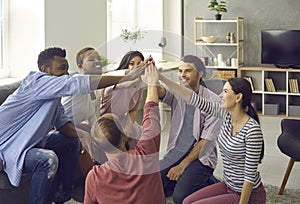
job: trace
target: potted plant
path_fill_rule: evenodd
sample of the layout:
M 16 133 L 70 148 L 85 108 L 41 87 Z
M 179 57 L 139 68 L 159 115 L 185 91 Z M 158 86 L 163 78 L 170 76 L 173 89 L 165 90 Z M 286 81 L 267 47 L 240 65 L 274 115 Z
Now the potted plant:
M 122 40 L 126 43 L 131 43 L 133 46 L 137 41 L 138 40 L 144 38 L 144 37 L 140 30 L 132 31 L 131 31 L 127 29 L 122 29 L 122 32 L 120 36 Z M 130 49 L 131 51 L 131 46 Z
M 227 12 L 226 3 L 226 2 L 222 0 L 219 2 L 216 0 L 211 0 L 209 5 L 208 8 L 210 8 L 211 11 L 216 11 L 215 19 L 217 20 L 221 20 L 221 16 L 223 16 L 219 13 L 224 12 L 224 13 Z

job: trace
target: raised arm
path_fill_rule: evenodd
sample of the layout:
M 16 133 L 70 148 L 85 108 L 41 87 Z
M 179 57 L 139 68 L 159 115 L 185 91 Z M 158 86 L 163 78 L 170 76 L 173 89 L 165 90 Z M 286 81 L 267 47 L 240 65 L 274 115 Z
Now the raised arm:
M 181 96 L 185 101 L 189 102 L 191 96 L 193 92 L 192 90 L 180 85 L 164 76 L 162 73 L 159 73 L 160 80 L 164 82 L 169 88 L 171 90 L 177 95 Z
M 151 63 L 151 65 L 150 63 L 145 71 L 145 75 L 141 78 L 143 78 L 143 81 L 147 83 L 148 87 L 147 95 L 145 103 L 149 102 L 153 102 L 158 103 L 158 92 L 157 88 L 158 84 L 158 80 L 159 76 L 155 66 Z
M 140 64 L 140 65 L 133 69 L 127 74 L 123 76 L 92 76 L 91 74 L 90 79 L 91 89 L 94 90 L 103 88 L 117 84 L 123 82 L 135 80 L 141 75 L 143 74 L 146 67 L 147 67 L 147 63 L 145 62 L 144 62 Z
M 94 90 L 108 87 L 109 86 L 114 85 L 120 82 L 123 77 L 124 76 L 99 76 L 91 75 L 90 78 L 91 89 Z

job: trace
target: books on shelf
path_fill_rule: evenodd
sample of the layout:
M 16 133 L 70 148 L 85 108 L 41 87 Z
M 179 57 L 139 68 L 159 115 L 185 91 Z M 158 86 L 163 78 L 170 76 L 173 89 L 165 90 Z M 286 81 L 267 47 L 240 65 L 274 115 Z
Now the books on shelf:
M 299 93 L 299 90 L 298 83 L 297 79 L 292 79 L 292 78 L 288 80 L 289 84 L 289 89 L 290 93 Z
M 266 88 L 268 92 L 276 92 L 276 89 L 272 78 L 265 78 L 265 82 Z
M 254 87 L 252 77 L 248 76 L 245 76 L 244 78 L 249 81 L 249 82 L 251 86 L 252 91 L 254 91 Z

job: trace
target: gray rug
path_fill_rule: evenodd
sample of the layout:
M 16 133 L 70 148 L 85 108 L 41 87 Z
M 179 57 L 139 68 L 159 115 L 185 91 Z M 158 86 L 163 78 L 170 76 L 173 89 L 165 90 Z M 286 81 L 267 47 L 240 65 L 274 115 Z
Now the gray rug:
M 267 200 L 266 204 L 300 204 L 300 189 L 285 189 L 283 195 L 278 195 L 279 189 L 280 188 L 276 186 L 266 185 L 265 186 L 267 194 Z M 66 204 L 80 204 L 83 202 L 79 202 L 74 200 L 71 200 L 65 203 Z M 174 204 L 171 197 L 168 197 L 166 200 L 166 204 Z
M 277 186 L 265 185 L 265 187 L 267 195 L 267 200 L 266 204 L 300 204 L 300 189 L 285 189 L 283 195 L 278 195 L 279 189 Z M 167 204 L 174 204 L 171 197 L 168 197 L 166 201 Z

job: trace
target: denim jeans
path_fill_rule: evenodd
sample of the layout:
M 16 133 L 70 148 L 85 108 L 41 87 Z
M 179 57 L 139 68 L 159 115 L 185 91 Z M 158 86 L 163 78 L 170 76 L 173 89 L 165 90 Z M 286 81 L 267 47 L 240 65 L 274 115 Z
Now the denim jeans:
M 73 179 L 74 170 L 77 164 L 80 147 L 79 139 L 65 136 L 56 132 L 49 133 L 45 142 L 43 142 L 44 145 L 39 144 L 36 148 L 29 150 L 25 157 L 24 172 L 26 173 L 30 172 L 33 173 L 30 190 L 29 201 L 30 204 L 40 204 L 47 203 L 48 196 L 52 183 L 55 185 L 52 189 L 57 189 L 55 193 L 53 198 L 54 202 L 59 203 L 63 203 L 71 198 Z
M 168 173 L 171 168 L 179 164 L 181 160 L 168 168 L 164 169 L 161 170 L 161 176 L 164 190 L 165 194 L 166 197 L 172 195 L 173 199 L 173 201 L 177 204 L 181 204 L 185 197 L 198 190 L 211 184 L 210 179 L 213 173 L 213 169 L 209 167 L 204 165 L 198 160 L 193 161 L 184 171 L 182 175 L 180 177 L 178 181 L 174 181 L 169 179 L 167 176 Z M 164 157 L 164 159 L 160 161 L 161 165 L 166 162 Z

